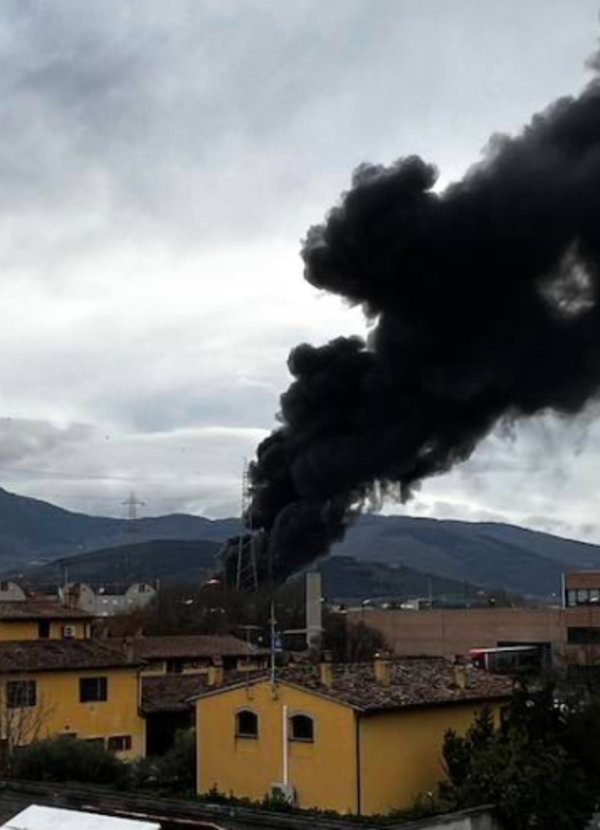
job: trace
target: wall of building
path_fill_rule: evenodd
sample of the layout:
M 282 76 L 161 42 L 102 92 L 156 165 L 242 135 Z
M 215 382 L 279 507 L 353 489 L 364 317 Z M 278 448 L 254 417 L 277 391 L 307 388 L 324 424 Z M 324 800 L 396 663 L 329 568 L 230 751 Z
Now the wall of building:
M 91 739 L 130 735 L 132 740 L 131 750 L 121 753 L 123 758 L 133 758 L 145 755 L 145 724 L 138 711 L 139 689 L 136 669 L 100 669 L 80 671 L 58 671 L 5 675 L 0 678 L 0 710 L 2 739 L 18 744 L 28 744 L 37 737 L 42 738 L 58 735 L 75 735 L 80 738 Z M 36 684 L 36 705 L 13 709 L 7 706 L 6 683 L 16 680 L 34 680 Z M 107 701 L 80 702 L 80 678 L 107 677 Z
M 197 703 L 196 719 L 197 727 L 198 792 L 204 793 L 216 787 L 218 791 L 261 801 L 269 791 L 271 784 L 283 781 L 283 707 L 287 705 L 289 717 L 298 712 L 314 717 L 315 743 L 288 742 L 289 783 L 295 787 L 299 807 L 332 809 L 344 814 L 357 811 L 356 740 L 355 717 L 352 709 L 321 697 L 279 684 L 274 695 L 269 682 L 264 682 L 202 698 Z M 235 732 L 235 717 L 238 709 L 251 709 L 259 716 L 259 735 L 257 739 L 237 738 Z
M 460 734 L 466 732 L 482 705 L 461 704 L 449 706 L 439 706 L 379 714 L 360 718 L 360 756 L 361 812 L 366 815 L 385 814 L 395 809 L 407 809 L 413 806 L 417 797 L 435 791 L 437 785 L 444 776 L 441 754 L 444 734 L 450 727 Z M 489 707 L 499 716 L 500 704 L 495 704 Z
M 26 596 L 25 591 L 17 584 L 11 581 L 2 580 L 0 583 L 0 602 L 13 601 L 26 601 Z
M 547 642 L 552 644 L 556 652 L 560 652 L 566 640 L 566 627 L 565 612 L 558 608 L 491 608 L 487 609 L 472 609 L 394 610 L 368 609 L 352 610 L 348 612 L 348 622 L 355 623 L 362 621 L 369 626 L 382 632 L 390 648 L 398 655 L 421 655 L 453 657 L 457 655 L 465 655 L 473 647 L 495 647 L 501 642 L 530 643 Z M 600 626 L 600 608 L 597 620 Z
M 78 608 L 87 612 L 96 617 L 106 617 L 142 609 L 148 605 L 157 594 L 157 590 L 155 586 L 149 583 L 132 583 L 123 593 L 113 593 L 101 591 L 96 591 L 90 586 L 84 583 L 69 586 L 67 590 L 62 592 L 63 599 Z
M 0 641 L 9 641 L 36 640 L 40 639 L 40 629 L 38 620 L 0 620 Z M 54 620 L 50 621 L 49 639 L 65 639 L 64 629 L 66 625 L 71 628 L 71 636 L 75 639 L 86 639 L 90 633 L 90 622 L 79 619 Z

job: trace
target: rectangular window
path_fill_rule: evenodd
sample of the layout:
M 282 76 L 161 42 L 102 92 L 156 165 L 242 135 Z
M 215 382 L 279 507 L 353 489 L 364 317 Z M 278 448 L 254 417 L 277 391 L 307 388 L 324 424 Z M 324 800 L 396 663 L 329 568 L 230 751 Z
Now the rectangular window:
M 98 702 L 107 700 L 107 677 L 95 677 L 93 678 L 80 678 L 80 702 Z
M 104 748 L 105 744 L 104 738 L 99 737 L 101 738 L 89 738 L 85 739 L 86 743 L 93 746 L 97 746 L 101 748 Z
M 9 582 L 7 581 L 0 581 L 0 591 L 3 592 L 8 592 L 9 590 Z
M 40 620 L 38 623 L 38 635 L 39 639 L 48 639 L 50 636 L 50 620 Z
M 36 681 L 25 680 L 23 681 L 7 681 L 6 688 L 7 708 L 12 709 L 27 707 L 34 707 L 36 704 Z
M 567 605 L 568 607 L 572 607 L 576 606 L 577 602 L 576 601 L 576 591 L 574 590 L 567 590 Z
M 183 671 L 183 661 L 176 659 L 168 659 L 166 662 L 166 672 L 169 674 L 181 674 Z
M 600 627 L 568 627 L 567 632 L 567 639 L 568 643 L 573 644 L 591 645 L 592 644 L 600 644 Z
M 130 751 L 132 747 L 132 738 L 128 735 L 124 735 L 122 736 L 112 736 L 108 738 L 108 750 L 114 752 Z

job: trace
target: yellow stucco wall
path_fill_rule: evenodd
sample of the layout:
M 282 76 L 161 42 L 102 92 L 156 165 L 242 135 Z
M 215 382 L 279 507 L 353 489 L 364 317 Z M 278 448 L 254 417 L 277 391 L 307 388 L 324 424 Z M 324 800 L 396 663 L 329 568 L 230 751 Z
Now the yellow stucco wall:
M 0 680 L 1 698 L 1 732 L 4 739 L 8 737 L 7 732 L 20 739 L 15 742 L 26 744 L 37 737 L 42 738 L 58 735 L 74 734 L 84 739 L 131 735 L 132 741 L 131 751 L 120 753 L 122 758 L 133 758 L 145 755 L 145 721 L 139 716 L 138 703 L 139 686 L 136 669 L 98 669 L 81 671 L 44 672 L 2 676 Z M 37 685 L 37 705 L 16 710 L 7 709 L 5 683 L 13 680 L 35 680 Z M 107 701 L 80 702 L 80 677 L 107 677 Z
M 444 733 L 449 729 L 464 733 L 484 704 L 461 704 L 415 708 L 361 717 L 347 706 L 283 684 L 278 684 L 275 698 L 268 681 L 207 696 L 197 701 L 197 730 L 198 792 L 205 793 L 214 788 L 225 794 L 260 800 L 267 794 L 272 783 L 283 782 L 283 707 L 287 705 L 288 717 L 300 712 L 315 718 L 315 738 L 313 743 L 288 741 L 288 781 L 294 787 L 298 806 L 308 808 L 332 809 L 341 813 L 384 814 L 392 810 L 412 807 L 419 795 L 432 791 L 444 776 L 441 754 Z M 259 739 L 235 738 L 235 718 L 237 711 L 247 708 L 259 715 Z M 489 706 L 498 717 L 501 704 L 497 701 Z M 357 758 L 361 759 L 357 775 Z
M 0 641 L 8 641 L 39 640 L 39 624 L 37 620 L 0 620 Z M 64 620 L 62 621 L 52 621 L 50 627 L 50 635 L 49 639 L 63 639 L 63 626 L 72 626 L 75 639 L 83 639 L 89 636 L 89 623 L 81 620 Z
M 418 796 L 435 790 L 437 783 L 444 778 L 441 755 L 444 732 L 451 728 L 461 734 L 466 731 L 483 704 L 461 704 L 449 706 L 438 706 L 386 713 L 360 718 L 360 756 L 361 812 L 365 814 L 385 814 L 394 809 L 411 808 Z M 489 708 L 498 716 L 501 704 L 492 704 Z
M 307 714 L 314 718 L 315 743 L 288 742 L 289 782 L 295 787 L 298 806 L 335 810 L 341 813 L 357 812 L 356 746 L 355 715 L 350 708 L 288 686 L 278 685 L 275 699 L 268 681 L 208 696 L 197 701 L 197 728 L 198 792 L 203 793 L 215 787 L 222 793 L 259 800 L 267 794 L 271 784 L 283 781 L 283 707 L 287 705 L 289 717 L 297 713 Z M 251 708 L 259 717 L 259 739 L 235 738 L 235 717 L 238 709 Z

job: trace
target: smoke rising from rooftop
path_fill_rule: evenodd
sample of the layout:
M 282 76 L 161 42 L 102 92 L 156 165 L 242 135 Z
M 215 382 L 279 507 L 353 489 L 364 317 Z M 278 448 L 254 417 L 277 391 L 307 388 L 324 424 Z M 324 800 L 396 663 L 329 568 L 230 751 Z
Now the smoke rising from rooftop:
M 595 79 L 578 98 L 562 99 L 534 118 L 519 137 L 494 136 L 481 163 L 441 193 L 435 191 L 437 169 L 417 156 L 403 157 L 389 167 L 364 164 L 355 171 L 350 187 L 322 224 L 309 229 L 302 252 L 308 283 L 361 305 L 372 322 L 369 338 L 338 338 L 319 348 L 302 343 L 291 352 L 288 365 L 294 381 L 281 398 L 280 427 L 260 444 L 252 471 L 251 526 L 268 530 L 273 574 L 279 579 L 324 554 L 366 502 L 398 488 L 404 499 L 423 480 L 467 459 L 496 424 L 550 410 L 572 416 L 598 394 L 600 387 L 600 84 Z

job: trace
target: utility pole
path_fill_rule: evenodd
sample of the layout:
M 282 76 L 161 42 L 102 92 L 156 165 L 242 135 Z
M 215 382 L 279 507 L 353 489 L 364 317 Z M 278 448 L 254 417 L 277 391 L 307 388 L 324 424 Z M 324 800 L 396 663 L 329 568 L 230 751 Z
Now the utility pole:
M 274 601 L 271 601 L 270 610 L 270 676 L 271 686 L 274 690 L 276 681 L 276 625 Z

